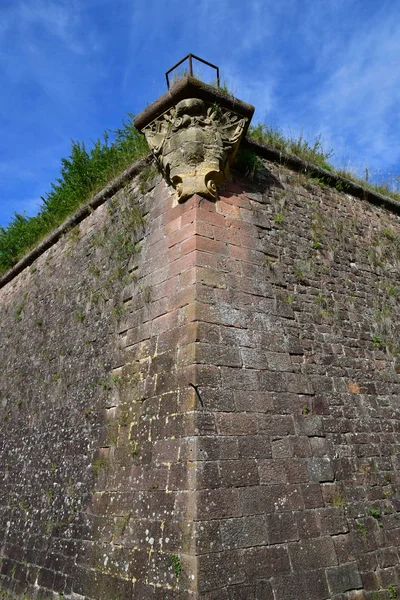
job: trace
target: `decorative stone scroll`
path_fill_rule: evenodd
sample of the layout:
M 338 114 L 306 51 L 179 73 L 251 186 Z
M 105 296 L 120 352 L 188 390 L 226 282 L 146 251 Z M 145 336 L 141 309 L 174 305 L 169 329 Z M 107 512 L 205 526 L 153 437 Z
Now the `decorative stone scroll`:
M 215 199 L 217 192 L 217 186 L 229 177 L 229 167 L 235 156 L 249 119 L 222 107 L 217 103 L 209 104 L 198 98 L 188 98 L 181 101 L 144 127 L 142 131 L 166 178 L 176 189 L 178 201 L 182 202 L 194 194 L 201 194 Z

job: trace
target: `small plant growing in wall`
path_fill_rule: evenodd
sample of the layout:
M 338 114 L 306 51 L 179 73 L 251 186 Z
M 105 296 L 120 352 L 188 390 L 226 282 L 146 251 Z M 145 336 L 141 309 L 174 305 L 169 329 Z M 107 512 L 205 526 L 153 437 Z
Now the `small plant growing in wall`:
M 77 322 L 83 322 L 85 317 L 85 316 L 82 310 L 79 310 L 75 311 L 75 318 Z
M 392 584 L 388 586 L 388 588 L 390 600 L 394 600 L 398 598 L 396 588 Z
M 362 523 L 357 523 L 357 529 L 359 533 L 363 536 L 365 536 L 367 535 L 367 531 L 365 527 Z
M 71 243 L 75 243 L 79 240 L 80 236 L 80 229 L 78 224 L 77 226 L 73 227 L 68 233 L 68 238 Z
M 312 232 L 311 240 L 312 244 L 312 248 L 317 250 L 323 248 L 322 239 L 324 220 L 325 220 L 322 216 L 317 213 L 313 215 L 311 228 Z
M 338 180 L 335 185 L 336 190 L 340 192 L 344 190 L 346 188 L 341 180 Z
M 126 529 L 133 514 L 133 511 L 130 511 L 130 512 L 123 516 L 118 522 L 116 526 L 116 533 L 119 535 L 123 535 Z
M 124 308 L 122 305 L 118 304 L 117 305 L 113 307 L 112 312 L 113 317 L 117 323 L 119 323 L 124 313 Z
M 212 109 L 214 114 L 218 119 L 222 116 L 222 112 L 220 104 L 218 102 L 214 102 L 212 105 Z
M 246 177 L 253 180 L 259 170 L 260 171 L 263 167 L 261 160 L 258 157 L 253 151 L 246 149 L 240 148 L 236 158 L 235 166 L 240 170 L 244 171 Z
M 276 213 L 274 216 L 274 223 L 279 225 L 283 223 L 284 219 L 284 214 L 282 213 Z
M 111 380 L 102 378 L 100 379 L 99 380 L 99 386 L 104 390 L 110 391 L 112 388 L 112 384 Z
M 380 521 L 382 514 L 381 516 L 381 511 L 378 509 L 369 509 L 369 511 L 368 511 L 370 515 L 371 516 L 375 519 L 376 519 L 378 525 L 381 527 L 383 526 L 381 520 Z
M 110 376 L 110 381 L 113 387 L 119 388 L 121 385 L 121 378 L 119 375 L 115 374 L 114 374 Z
M 341 497 L 340 495 L 333 498 L 332 501 L 333 506 L 337 507 L 341 507 L 345 506 L 345 502 L 342 496 Z
M 171 558 L 173 569 L 176 577 L 178 580 L 182 572 L 182 568 L 180 558 L 178 555 L 174 554 L 173 554 Z
M 396 233 L 392 228 L 388 227 L 387 227 L 382 230 L 382 234 L 387 240 L 392 241 L 396 241 L 398 237 Z
M 327 298 L 321 293 L 317 295 L 315 300 L 317 304 L 321 306 L 326 309 L 328 305 L 328 301 Z
M 297 281 L 301 283 L 302 283 L 306 282 L 306 278 L 303 271 L 300 267 L 297 267 L 295 270 L 295 276 Z
M 130 416 L 128 411 L 126 410 L 122 410 L 120 413 L 119 421 L 118 422 L 120 427 L 125 427 L 129 424 Z
M 382 349 L 384 349 L 385 345 L 384 342 L 380 336 L 376 335 L 375 334 L 372 338 L 373 343 L 375 348 Z
M 21 321 L 23 310 L 24 312 L 24 304 L 20 304 L 16 309 L 14 313 L 14 320 L 17 322 Z
M 130 438 L 129 442 L 130 446 L 130 450 L 132 458 L 135 458 L 138 453 L 138 443 L 134 440 Z
M 24 512 L 26 516 L 29 516 L 30 510 L 30 506 L 28 502 L 27 502 L 25 498 L 21 498 L 19 501 L 19 508 Z
M 50 503 L 53 498 L 54 494 L 53 490 L 52 490 L 49 488 L 47 488 L 45 492 L 46 498 L 46 500 Z
M 323 247 L 319 237 L 316 235 L 315 234 L 312 238 L 312 248 L 315 249 L 322 249 L 322 247 Z
M 321 187 L 321 189 L 326 189 L 327 186 L 323 179 L 324 178 L 314 177 L 312 178 L 315 183 Z
M 99 457 L 94 460 L 92 464 L 92 469 L 93 475 L 95 478 L 99 476 L 100 472 L 105 470 L 107 466 L 107 460 L 103 457 Z

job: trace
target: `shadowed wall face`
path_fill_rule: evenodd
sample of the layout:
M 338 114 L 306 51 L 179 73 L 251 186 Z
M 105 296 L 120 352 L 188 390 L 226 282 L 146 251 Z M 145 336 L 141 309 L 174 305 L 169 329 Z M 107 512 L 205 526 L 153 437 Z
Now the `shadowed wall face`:
M 206 426 L 200 430 L 197 505 L 197 518 L 207 521 L 200 536 L 202 552 L 198 560 L 200 598 L 247 598 L 283 600 L 373 599 L 397 593 L 399 540 L 399 382 L 397 357 L 399 349 L 399 217 L 273 164 L 265 162 L 254 180 L 228 184 L 216 203 L 201 213 L 202 231 L 192 242 L 197 253 L 198 300 L 194 313 L 199 323 L 199 341 L 191 347 L 192 361 L 198 364 Z
M 146 599 L 257 600 L 371 600 L 389 598 L 398 581 L 398 552 L 400 547 L 398 458 L 399 426 L 398 337 L 399 217 L 264 160 L 251 181 L 235 173 L 235 183 L 225 184 L 215 202 L 196 195 L 179 205 L 161 177 L 137 178 L 0 290 L 1 380 L 1 587 L 17 596 L 53 597 L 52 590 L 74 600 Z

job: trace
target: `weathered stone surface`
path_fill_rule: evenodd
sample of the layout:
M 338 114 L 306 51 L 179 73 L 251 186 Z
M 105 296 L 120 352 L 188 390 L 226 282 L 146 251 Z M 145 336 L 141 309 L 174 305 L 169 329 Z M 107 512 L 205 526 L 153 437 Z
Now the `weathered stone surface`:
M 331 594 L 335 594 L 355 589 L 362 588 L 362 583 L 357 563 L 351 563 L 337 567 L 330 568 L 326 571 L 329 588 Z
M 172 184 L 176 190 L 178 201 L 182 202 L 194 194 L 200 194 L 213 198 L 217 196 L 217 187 L 230 178 L 229 169 L 236 155 L 241 139 L 246 131 L 255 108 L 223 92 L 219 89 L 187 75 L 173 86 L 166 95 L 160 98 L 136 117 L 135 124 L 145 135 L 151 149 L 168 183 Z
M 169 249 L 165 226 L 161 223 L 159 201 L 167 221 L 180 218 L 162 180 L 157 179 L 143 193 L 139 176 L 41 256 L 30 267 L 0 290 L 0 357 L 3 367 L 0 389 L 1 422 L 0 449 L 1 488 L 0 499 L 1 588 L 45 598 L 55 592 L 71 598 L 108 599 L 178 597 L 192 588 L 190 553 L 193 541 L 186 519 L 190 512 L 195 457 L 191 411 L 196 399 L 185 378 L 179 386 L 176 345 L 195 340 L 195 332 L 182 323 L 174 338 L 175 347 L 168 343 L 156 353 L 158 339 L 165 344 L 165 328 L 158 323 L 163 315 L 173 319 L 188 302 L 185 296 L 170 303 L 169 279 L 174 290 L 185 288 L 178 284 L 182 274 L 170 274 L 162 254 Z M 185 565 L 186 576 L 178 577 L 181 563 Z M 185 494 L 185 510 L 181 510 L 181 495 Z M 177 558 L 187 550 L 188 558 Z
M 196 193 L 216 198 L 217 188 L 229 175 L 229 165 L 233 162 L 241 139 L 248 124 L 248 118 L 242 117 L 233 111 L 225 109 L 215 102 L 207 104 L 199 98 L 189 98 L 179 101 L 176 106 L 160 116 L 143 128 L 143 132 L 168 182 L 172 183 L 177 193 L 178 201 L 182 202 Z
M 398 266 L 399 215 L 309 180 L 275 163 L 264 161 L 263 171 L 251 182 L 236 172 L 236 182 L 226 184 L 215 203 L 195 196 L 177 205 L 162 180 L 155 180 L 143 193 L 138 179 L 81 223 L 78 231 L 66 236 L 0 290 L 1 381 L 0 396 L 0 500 L 1 588 L 15 595 L 52 597 L 53 591 L 73 600 L 109 598 L 171 599 L 338 600 L 388 598 L 390 586 L 397 587 L 400 540 L 399 515 L 399 377 L 395 355 L 399 337 Z M 134 233 L 131 210 L 137 204 L 147 219 Z

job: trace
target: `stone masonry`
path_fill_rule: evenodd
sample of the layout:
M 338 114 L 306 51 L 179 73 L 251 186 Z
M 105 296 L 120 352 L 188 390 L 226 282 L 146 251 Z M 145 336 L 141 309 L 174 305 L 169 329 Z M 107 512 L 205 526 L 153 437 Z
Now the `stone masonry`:
M 399 326 L 400 223 L 397 206 L 379 207 L 280 164 L 280 158 L 266 160 L 256 146 L 248 146 L 232 169 L 233 180 L 220 183 L 216 200 L 195 194 L 178 204 L 174 188 L 149 166 L 0 289 L 0 480 L 0 597 L 87 600 L 390 600 L 400 594 L 400 483 L 398 471 L 400 445 Z

